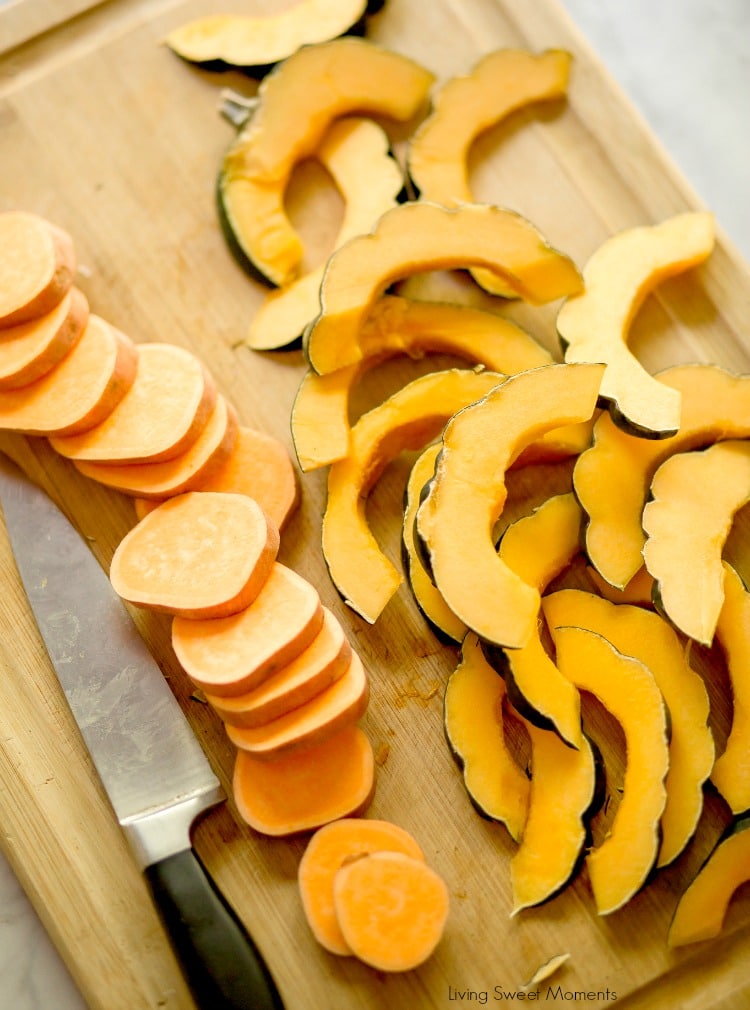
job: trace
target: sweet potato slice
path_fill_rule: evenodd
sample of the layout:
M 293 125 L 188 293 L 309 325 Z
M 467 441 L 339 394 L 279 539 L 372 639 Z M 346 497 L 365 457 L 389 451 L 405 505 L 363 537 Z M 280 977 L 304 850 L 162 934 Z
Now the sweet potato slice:
M 252 689 L 273 673 L 286 665 L 309 646 L 320 630 L 323 622 L 323 609 L 318 592 L 309 582 L 288 567 L 276 562 L 263 588 L 250 606 L 230 617 L 201 620 L 194 620 L 176 616 L 172 623 L 172 644 L 177 657 L 183 668 L 196 685 L 208 693 L 220 696 L 240 695 Z
M 180 455 L 172 459 L 145 463 L 117 464 L 97 463 L 84 460 L 73 460 L 74 465 L 84 476 L 131 496 L 144 496 L 138 499 L 157 507 L 162 502 L 178 494 L 204 489 L 203 484 L 230 456 L 238 435 L 239 424 L 235 408 L 220 394 L 213 410 L 196 441 Z M 152 508 L 144 508 L 139 518 L 143 518 Z
M 47 373 L 65 357 L 82 335 L 89 317 L 89 304 L 83 292 L 72 286 L 58 304 L 47 313 L 26 322 L 0 329 L 0 390 L 17 389 L 35 381 Z
M 238 749 L 249 751 L 257 759 L 271 759 L 296 750 L 303 749 L 332 735 L 345 726 L 357 721 L 365 712 L 369 698 L 369 680 L 359 655 L 353 651 L 346 671 L 327 688 L 304 704 L 269 723 L 254 727 L 241 727 L 226 725 L 227 736 Z
M 254 727 L 263 725 L 281 717 L 309 701 L 336 681 L 348 668 L 352 649 L 341 624 L 331 611 L 324 607 L 323 625 L 313 641 L 293 660 L 250 691 L 242 695 L 225 697 L 207 694 L 206 699 L 226 724 L 241 727 Z
M 34 382 L 19 389 L 0 392 L 0 428 L 31 435 L 52 436 L 81 433 L 103 422 L 130 389 L 136 374 L 138 358 L 136 345 L 126 336 L 101 318 L 92 314 L 79 341 L 55 368 Z
M 246 751 L 237 751 L 233 777 L 233 798 L 240 817 L 255 830 L 266 835 L 279 837 L 309 831 L 342 817 L 362 813 L 373 796 L 375 784 L 375 765 L 373 749 L 367 735 L 353 723 L 317 745 L 299 750 L 271 761 L 256 758 Z
M 126 396 L 102 423 L 82 434 L 53 440 L 53 448 L 62 455 L 72 459 L 106 463 L 135 463 L 161 461 L 179 456 L 196 440 L 212 412 L 218 394 L 214 381 L 200 360 L 186 349 L 167 343 L 138 344 L 138 367 L 136 377 Z
M 309 841 L 298 866 L 298 886 L 305 917 L 315 938 L 326 950 L 339 955 L 348 955 L 352 953 L 341 932 L 334 907 L 334 879 L 337 872 L 346 862 L 372 852 L 383 851 L 400 852 L 415 859 L 424 861 L 424 855 L 418 843 L 410 833 L 396 824 L 385 820 L 349 817 L 335 821 L 318 829 Z
M 10 211 L 0 214 L 0 327 L 14 326 L 50 312 L 72 285 L 76 269 L 76 258 L 73 240 L 68 233 L 35 214 L 22 211 Z
M 447 887 L 440 875 L 423 861 L 398 852 L 379 851 L 365 855 L 342 866 L 334 878 L 334 906 L 341 932 L 354 955 L 367 964 L 382 971 L 407 971 L 417 967 L 430 957 L 443 934 L 449 911 L 449 895 Z
M 167 500 L 126 534 L 114 552 L 110 568 L 110 581 L 118 594 L 132 604 L 193 619 L 226 617 L 235 614 L 250 605 L 264 586 L 276 561 L 280 537 L 257 502 L 245 496 L 222 493 L 189 492 Z

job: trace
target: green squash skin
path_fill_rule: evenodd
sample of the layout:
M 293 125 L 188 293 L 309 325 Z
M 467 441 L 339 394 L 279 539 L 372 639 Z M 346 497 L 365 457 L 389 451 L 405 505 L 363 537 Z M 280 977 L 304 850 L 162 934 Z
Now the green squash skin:
M 277 287 L 260 269 L 249 256 L 242 245 L 237 235 L 225 205 L 223 187 L 224 173 L 222 169 L 218 175 L 215 189 L 216 203 L 220 230 L 232 256 L 241 269 L 254 279 L 270 289 Z

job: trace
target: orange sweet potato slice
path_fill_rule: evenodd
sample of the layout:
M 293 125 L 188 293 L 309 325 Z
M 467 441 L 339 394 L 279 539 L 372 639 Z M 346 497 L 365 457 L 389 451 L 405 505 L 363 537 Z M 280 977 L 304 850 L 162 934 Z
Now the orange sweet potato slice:
M 368 854 L 344 864 L 336 874 L 334 881 L 334 907 L 341 932 L 354 955 L 373 968 L 389 972 L 401 972 L 416 968 L 430 957 L 442 937 L 449 912 L 449 892 L 441 876 L 423 861 L 399 852 L 380 851 Z
M 71 435 L 83 432 L 103 422 L 123 398 L 134 382 L 138 363 L 137 347 L 129 338 L 98 316 L 91 314 L 81 338 L 61 362 L 38 380 L 19 389 L 0 392 L 0 428 L 26 434 L 45 436 Z
M 255 830 L 264 834 L 278 837 L 309 831 L 342 817 L 362 813 L 372 799 L 375 785 L 375 765 L 373 749 L 367 736 L 355 723 L 313 746 L 298 750 L 273 760 L 258 759 L 245 751 L 237 751 L 233 777 L 233 798 L 240 817 Z
M 46 374 L 65 357 L 82 335 L 89 317 L 89 304 L 83 292 L 72 286 L 58 304 L 47 313 L 26 322 L 0 329 L 0 390 L 16 389 L 32 383 Z
M 298 886 L 305 917 L 315 938 L 327 951 L 344 956 L 352 953 L 341 932 L 334 906 L 334 879 L 337 872 L 347 861 L 376 851 L 396 851 L 422 861 L 424 856 L 418 843 L 410 833 L 396 824 L 385 820 L 349 817 L 332 822 L 318 829 L 310 839 L 298 866 Z
M 241 727 L 226 725 L 227 736 L 238 749 L 247 751 L 259 759 L 274 758 L 293 751 L 305 748 L 332 735 L 348 724 L 355 722 L 365 713 L 369 698 L 369 680 L 360 657 L 356 652 L 352 652 L 347 670 L 333 684 L 304 704 L 269 723 L 254 727 Z
M 105 420 L 94 428 L 82 434 L 53 440 L 53 448 L 62 455 L 72 459 L 104 463 L 135 463 L 167 460 L 180 455 L 195 441 L 206 423 L 216 402 L 217 390 L 214 380 L 199 359 L 186 349 L 167 343 L 138 344 L 138 367 L 135 380 L 127 394 Z
M 322 627 L 311 643 L 294 659 L 249 692 L 236 696 L 218 696 L 206 693 L 206 699 L 225 724 L 241 727 L 256 727 L 275 720 L 309 701 L 336 681 L 346 671 L 353 651 L 341 624 L 331 611 L 325 608 Z
M 198 438 L 180 455 L 172 459 L 145 463 L 119 464 L 96 463 L 84 460 L 73 460 L 74 465 L 84 476 L 131 496 L 143 496 L 136 500 L 149 503 L 150 507 L 137 510 L 138 517 L 142 518 L 150 511 L 169 498 L 185 492 L 203 490 L 204 483 L 214 471 L 221 467 L 231 453 L 239 431 L 236 409 L 219 393 L 214 408 Z
M 14 326 L 50 312 L 72 285 L 76 269 L 76 258 L 73 240 L 68 233 L 35 214 L 22 211 L 8 211 L 0 215 L 0 327 Z
M 276 561 L 265 584 L 251 605 L 238 613 L 229 617 L 203 620 L 194 620 L 176 616 L 172 623 L 172 645 L 180 664 L 195 684 L 208 693 L 220 696 L 240 695 L 250 690 L 290 662 L 309 646 L 320 630 L 323 622 L 323 609 L 318 592 L 308 581 L 288 567 Z
M 189 492 L 169 499 L 138 523 L 121 541 L 113 554 L 109 579 L 118 595 L 132 604 L 193 619 L 229 617 L 249 606 L 264 586 L 276 561 L 280 536 L 258 504 L 247 496 L 224 493 Z

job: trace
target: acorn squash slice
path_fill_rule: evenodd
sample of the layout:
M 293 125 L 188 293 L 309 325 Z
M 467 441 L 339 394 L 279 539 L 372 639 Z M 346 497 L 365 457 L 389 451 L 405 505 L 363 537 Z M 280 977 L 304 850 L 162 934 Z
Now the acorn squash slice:
M 658 608 L 683 633 L 705 645 L 711 645 L 724 598 L 723 550 L 736 513 L 750 498 L 750 440 L 727 440 L 700 451 L 679 453 L 664 461 L 656 472 L 651 484 L 651 500 L 645 505 L 642 522 L 647 538 L 643 550 L 646 567 L 655 580 L 654 599 Z
M 301 160 L 314 154 L 333 120 L 351 114 L 372 115 L 400 121 L 411 121 L 426 103 L 434 76 L 413 60 L 362 39 L 347 37 L 301 48 L 264 77 L 259 87 L 254 112 L 226 152 L 220 169 L 217 187 L 219 218 L 230 248 L 242 266 L 274 285 L 288 284 L 296 277 L 303 254 L 302 240 L 285 213 L 284 198 L 293 169 Z
M 724 601 L 716 628 L 716 640 L 722 651 L 726 663 L 732 699 L 731 721 L 724 749 L 715 762 L 711 775 L 711 782 L 725 800 L 735 816 L 750 811 L 750 592 L 734 568 L 725 562 Z
M 327 170 L 343 201 L 344 207 L 343 218 L 333 246 L 338 247 L 355 235 L 368 232 L 383 213 L 396 205 L 404 186 L 403 172 L 391 153 L 389 139 L 381 127 L 371 120 L 348 117 L 333 124 L 315 154 L 315 158 Z M 319 289 L 325 267 L 325 262 L 297 277 L 293 282 L 268 294 L 251 321 L 245 343 L 254 350 L 290 350 L 301 346 L 302 334 L 306 326 L 319 313 Z
M 605 362 L 607 367 L 602 384 L 601 400 L 609 409 L 615 423 L 634 434 L 652 438 L 664 438 L 674 435 L 680 426 L 680 391 L 650 375 L 626 344 L 630 326 L 646 296 L 661 280 L 698 264 L 710 256 L 714 243 L 714 219 L 709 212 L 689 212 L 674 216 L 656 225 L 626 229 L 605 241 L 594 253 L 583 268 L 584 291 L 564 301 L 557 318 L 557 327 L 566 362 Z
M 704 447 L 723 439 L 750 437 L 750 375 L 736 375 L 713 365 L 689 364 L 670 368 L 659 374 L 660 379 L 681 393 L 680 429 L 676 435 L 657 440 L 635 437 L 619 429 L 605 412 L 595 422 L 592 446 L 580 455 L 574 466 L 574 490 L 587 515 L 585 549 L 591 563 L 610 584 L 623 589 L 643 564 L 642 552 L 645 541 L 642 517 L 653 475 L 661 463 L 675 453 Z
M 305 374 L 294 401 L 291 419 L 293 441 L 301 469 L 305 472 L 332 463 L 346 455 L 349 442 L 349 404 L 352 391 L 364 373 L 388 358 L 401 354 L 417 358 L 429 352 L 447 353 L 484 366 L 492 371 L 508 374 L 553 362 L 550 353 L 529 334 L 514 323 L 491 312 L 472 307 L 442 303 L 414 301 L 386 294 L 376 302 L 364 323 L 359 340 L 363 356 L 358 362 L 323 375 L 310 370 Z
M 511 702 L 527 721 L 542 729 L 554 731 L 564 743 L 573 748 L 583 747 L 580 694 L 568 678 L 562 676 L 545 648 L 538 627 L 522 648 L 504 649 L 489 643 L 484 644 L 486 659 L 505 678 Z M 580 530 L 583 514 L 573 495 L 569 493 L 550 497 L 528 515 L 509 525 L 500 542 L 499 557 L 524 582 L 542 594 L 552 580 L 564 571 L 580 551 Z
M 343 35 L 364 33 L 366 16 L 382 8 L 382 0 L 298 0 L 293 5 L 277 13 L 266 16 L 230 14 L 215 14 L 196 18 L 170 31 L 164 39 L 165 44 L 182 59 L 211 70 L 239 68 L 253 76 L 262 76 L 276 64 L 290 56 L 303 46 L 325 42 Z
M 474 141 L 483 133 L 520 109 L 539 102 L 548 102 L 565 96 L 567 90 L 571 59 L 570 52 L 552 49 L 536 54 L 525 50 L 508 48 L 495 50 L 483 56 L 467 75 L 455 77 L 445 82 L 433 97 L 433 110 L 413 134 L 407 150 L 407 171 L 421 199 L 449 206 L 474 202 L 469 180 L 469 152 Z M 513 290 L 488 271 L 476 270 L 471 272 L 478 283 L 492 293 L 513 296 Z
M 535 227 L 518 213 L 490 205 L 465 204 L 453 209 L 420 201 L 402 204 L 384 214 L 370 234 L 356 237 L 334 252 L 328 261 L 320 291 L 321 311 L 305 332 L 304 345 L 310 366 L 320 374 L 354 363 L 364 356 L 359 341 L 360 332 L 374 302 L 393 282 L 414 274 L 429 271 L 484 266 L 505 279 L 517 294 L 533 303 L 546 303 L 581 289 L 581 278 L 571 258 L 551 247 Z
M 516 761 L 506 739 L 503 718 L 503 702 L 506 692 L 504 682 L 485 660 L 477 637 L 469 632 L 463 641 L 459 663 L 449 678 L 444 697 L 444 728 L 449 748 L 463 772 L 464 785 L 475 809 L 484 817 L 503 823 L 514 840 L 519 841 L 523 833 L 528 808 L 530 789 L 529 778 Z
M 592 693 L 623 728 L 626 746 L 626 766 L 621 800 L 606 839 L 588 853 L 585 862 L 598 914 L 606 915 L 622 908 L 646 882 L 656 862 L 659 846 L 659 827 L 666 801 L 665 779 L 668 769 L 668 713 L 661 693 L 651 672 L 641 661 L 621 653 L 601 635 L 578 627 L 559 627 L 552 630 L 558 668 L 580 690 Z
M 427 553 L 432 577 L 452 611 L 482 638 L 497 645 L 516 649 L 527 643 L 536 630 L 540 600 L 538 590 L 518 577 L 497 553 L 493 533 L 507 498 L 506 472 L 528 445 L 552 429 L 589 420 L 595 409 L 603 365 L 550 364 L 510 376 L 487 396 L 455 414 L 443 430 L 442 447 L 429 490 L 417 513 L 417 533 Z
M 678 635 L 657 613 L 631 605 L 616 605 L 591 593 L 574 589 L 564 589 L 542 598 L 542 609 L 549 627 L 578 626 L 599 633 L 621 653 L 635 657 L 647 666 L 659 687 L 670 715 L 669 768 L 666 779 L 667 800 L 660 824 L 662 834 L 656 867 L 667 866 L 682 852 L 694 834 L 703 808 L 703 786 L 711 773 L 714 757 L 714 742 L 709 724 L 709 697 L 702 677 L 690 667 Z
M 672 948 L 715 938 L 720 935 L 732 897 L 739 887 L 750 880 L 750 816 L 733 821 L 719 839 L 698 872 L 682 895 L 675 911 L 668 934 L 668 946 Z

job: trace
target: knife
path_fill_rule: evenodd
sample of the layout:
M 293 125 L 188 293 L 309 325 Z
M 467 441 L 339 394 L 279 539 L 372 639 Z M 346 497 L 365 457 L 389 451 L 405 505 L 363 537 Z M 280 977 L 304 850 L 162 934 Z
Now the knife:
M 190 841 L 195 820 L 227 798 L 175 697 L 106 574 L 79 533 L 53 501 L 12 462 L 0 452 L 0 501 L 10 543 L 35 620 L 69 705 L 115 813 L 146 880 L 193 998 L 200 1010 L 284 1010 L 280 994 L 256 944 L 204 868 Z

